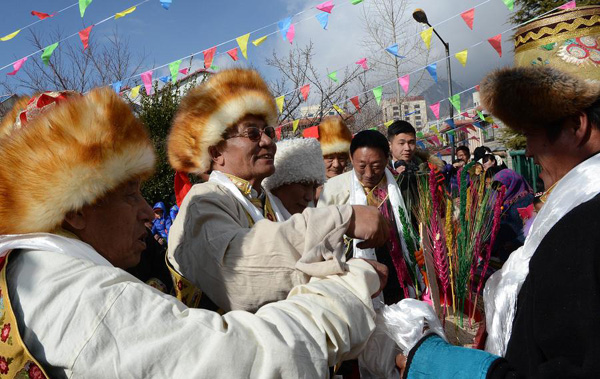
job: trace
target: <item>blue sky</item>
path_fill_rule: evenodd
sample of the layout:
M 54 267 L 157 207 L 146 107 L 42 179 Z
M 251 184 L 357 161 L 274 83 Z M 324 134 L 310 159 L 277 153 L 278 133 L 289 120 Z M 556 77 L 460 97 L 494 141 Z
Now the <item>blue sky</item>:
M 163 9 L 158 0 L 151 0 L 139 6 L 135 12 L 121 19 L 108 21 L 94 28 L 90 37 L 101 41 L 117 27 L 120 33 L 129 37 L 132 50 L 138 53 L 145 52 L 148 56 L 143 69 L 150 69 L 213 46 L 264 26 L 268 27 L 250 36 L 250 40 L 277 31 L 274 23 L 288 16 L 316 5 L 322 1 L 293 0 L 209 1 L 174 0 L 169 11 Z M 293 21 L 308 19 L 297 24 L 295 45 L 302 45 L 311 41 L 315 44 L 316 60 L 325 81 L 327 71 L 349 65 L 366 55 L 364 47 L 358 42 L 364 37 L 364 28 L 360 21 L 361 8 L 376 0 L 366 0 L 360 5 L 350 5 L 350 0 L 333 0 L 336 5 L 330 17 L 328 31 L 322 30 L 313 15 L 318 11 L 312 9 L 297 17 Z M 411 10 L 418 7 L 425 9 L 432 24 L 446 21 L 435 29 L 450 42 L 452 54 L 506 30 L 512 26 L 506 22 L 509 12 L 501 0 L 415 0 L 408 2 L 407 9 Z M 93 0 L 82 22 L 77 5 L 33 26 L 36 31 L 47 33 L 59 27 L 66 36 L 142 1 Z M 476 85 L 483 75 L 491 69 L 512 64 L 512 46 L 509 32 L 503 35 L 503 58 L 499 57 L 486 42 L 469 50 L 469 60 L 465 69 L 452 57 L 453 78 L 465 87 Z M 32 0 L 28 1 L 4 0 L 0 19 L 0 37 L 37 20 L 29 11 L 33 10 L 51 13 L 73 4 L 76 0 Z M 292 47 L 275 33 L 260 47 L 249 46 L 249 63 L 269 75 L 263 60 L 274 51 L 284 55 Z M 28 31 L 24 30 L 12 40 L 0 43 L 0 68 L 35 51 L 27 39 Z M 476 5 L 474 31 L 469 30 L 460 17 L 449 18 Z M 442 58 L 443 47 L 434 37 L 429 61 Z M 229 57 L 221 56 L 214 62 L 220 66 L 231 65 Z M 218 48 L 218 52 L 223 52 L 237 45 L 234 41 Z M 154 74 L 155 78 L 167 73 L 166 68 Z M 438 69 L 440 76 L 444 76 L 445 68 L 442 64 Z M 11 69 L 4 69 L 0 73 L 2 80 Z M 201 64 L 201 55 L 195 58 L 197 64 Z M 80 42 L 76 35 L 69 41 Z M 39 59 L 39 53 L 29 59 Z

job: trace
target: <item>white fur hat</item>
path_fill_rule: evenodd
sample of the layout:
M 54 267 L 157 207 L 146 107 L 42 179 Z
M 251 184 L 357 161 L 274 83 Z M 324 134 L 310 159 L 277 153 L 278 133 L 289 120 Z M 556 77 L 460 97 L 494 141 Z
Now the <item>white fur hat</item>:
M 274 161 L 275 167 L 275 173 L 264 180 L 263 185 L 269 191 L 286 184 L 297 183 L 315 183 L 319 185 L 323 184 L 326 180 L 325 173 L 325 167 L 322 152 L 319 142 L 315 139 L 294 138 L 281 141 L 277 143 L 277 150 Z

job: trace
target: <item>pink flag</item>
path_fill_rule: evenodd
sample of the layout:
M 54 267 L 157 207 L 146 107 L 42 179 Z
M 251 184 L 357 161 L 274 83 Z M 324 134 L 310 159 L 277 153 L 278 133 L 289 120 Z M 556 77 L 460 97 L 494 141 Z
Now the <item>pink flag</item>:
M 430 137 L 430 138 L 434 143 L 436 145 L 440 145 L 441 143 L 438 137 L 434 135 L 435 136 Z
M 461 115 L 466 118 L 469 118 L 469 116 L 468 112 L 462 112 Z
M 309 84 L 302 86 L 300 89 L 302 95 L 304 99 L 304 101 L 306 101 L 310 91 L 310 85 Z
M 189 71 L 189 68 L 182 68 L 184 69 L 180 69 L 179 72 L 180 73 L 184 75 L 187 75 Z
M 213 59 L 217 48 L 216 46 L 203 51 L 205 69 L 209 69 L 212 65 Z
M 501 39 L 502 35 L 500 34 L 488 39 L 488 41 L 492 47 L 496 50 L 500 57 L 502 56 L 502 52 Z
M 462 13 L 461 12 L 461 16 L 467 25 L 472 31 L 473 29 L 474 14 L 475 8 L 472 8 L 468 10 Z
M 410 81 L 410 76 L 408 75 L 406 75 L 399 78 L 398 79 L 400 85 L 403 89 L 406 94 L 408 94 L 408 92 Z
M 316 9 L 328 13 L 330 13 L 334 6 L 333 1 L 327 1 L 325 2 L 320 4 L 316 6 Z
M 238 59 L 238 49 L 237 47 L 232 49 L 228 51 L 227 50 L 227 54 L 235 61 L 239 60 Z
M 571 9 L 575 8 L 576 6 L 576 1 L 574 0 L 566 3 L 559 7 L 558 8 L 562 10 Z
M 353 104 L 359 113 L 361 112 L 359 101 L 358 95 L 354 97 L 353 96 L 350 100 Z
M 148 70 L 140 75 L 143 83 L 145 87 L 146 93 L 148 95 L 150 95 L 152 91 L 152 70 Z
M 286 36 L 291 45 L 292 44 L 295 36 L 295 25 L 293 24 L 291 24 L 286 34 Z
M 439 118 L 440 102 L 437 102 L 437 103 L 430 105 L 430 108 L 434 115 L 435 115 L 436 119 L 440 119 Z
M 25 62 L 28 58 L 26 57 L 20 59 L 13 64 L 13 71 L 9 73 L 7 73 L 7 75 L 14 76 L 21 68 Z
M 88 48 L 89 39 L 89 35 L 91 31 L 91 30 L 94 25 L 89 26 L 89 27 L 79 31 L 79 36 L 83 44 L 84 48 L 84 50 Z
M 367 58 L 363 58 L 354 63 L 362 66 L 364 70 L 368 70 L 367 62 Z

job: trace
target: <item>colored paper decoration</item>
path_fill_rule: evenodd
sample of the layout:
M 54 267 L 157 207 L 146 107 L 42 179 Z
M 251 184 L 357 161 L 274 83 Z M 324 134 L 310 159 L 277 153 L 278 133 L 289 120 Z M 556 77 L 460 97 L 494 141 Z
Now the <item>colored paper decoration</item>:
M 323 12 L 330 13 L 331 13 L 332 10 L 334 6 L 333 1 L 330 0 L 322 3 L 316 6 L 316 10 L 317 9 Z
M 363 58 L 354 63 L 361 65 L 364 70 L 368 70 L 367 59 L 368 58 Z
M 468 53 L 467 49 L 464 50 L 459 52 L 455 54 L 456 59 L 461 63 L 463 67 L 466 67 Z
M 238 49 L 237 47 L 225 52 L 235 61 L 239 60 L 238 59 Z
M 247 59 L 247 47 L 250 35 L 250 32 L 246 34 L 236 38 L 236 40 L 244 58 Z
M 23 65 L 28 58 L 26 57 L 24 57 L 13 63 L 13 71 L 9 73 L 7 73 L 7 75 L 12 76 L 16 75 Z
M 16 36 L 22 30 L 20 29 L 12 33 L 0 38 L 0 41 L 6 41 L 10 40 Z
M 296 131 L 299 125 L 300 120 L 298 119 L 297 119 L 293 121 L 293 132 L 297 132 Z
M 55 14 L 50 15 L 50 14 L 34 11 L 31 11 L 31 15 L 38 17 L 40 20 L 44 20 L 44 19 L 53 17 L 54 15 Z
M 334 104 L 333 103 L 333 107 L 340 115 L 345 114 L 344 110 L 339 107 L 338 105 Z
M 384 125 L 386 128 L 390 128 L 389 127 L 394 121 L 395 120 L 390 120 L 386 122 L 385 121 Z
M 558 7 L 559 9 L 563 10 L 572 9 L 576 7 L 576 1 L 572 0 L 574 1 L 570 1 Z
M 49 60 L 54 50 L 58 47 L 59 43 L 57 42 L 53 44 L 46 47 L 43 52 L 41 56 L 41 58 L 43 62 L 45 65 L 49 65 Z
M 481 111 L 477 110 L 476 111 L 476 112 L 479 118 L 483 121 L 485 121 L 485 117 Z
M 278 97 L 274 100 L 276 100 L 276 104 L 280 114 L 282 113 L 283 109 L 285 96 L 283 95 Z
M 112 85 L 113 90 L 118 94 L 119 94 L 122 86 L 122 81 L 116 81 L 118 82 L 114 82 Z
M 80 38 L 83 44 L 84 48 L 84 50 L 88 48 L 89 38 L 90 33 L 94 25 L 92 25 L 78 32 Z
M 219 66 L 213 65 L 212 66 L 211 64 L 210 69 L 214 71 L 218 71 L 219 70 Z
M 410 75 L 406 75 L 399 78 L 398 79 L 400 85 L 406 94 L 408 94 L 409 87 L 410 83 Z
M 252 41 L 253 45 L 258 46 L 262 44 L 267 38 L 269 36 L 265 36 L 258 38 Z
M 514 7 L 514 0 L 503 0 L 503 2 L 507 7 L 510 11 L 513 11 Z
M 315 16 L 324 30 L 327 30 L 329 14 L 327 13 L 320 13 Z
M 303 137 L 306 138 L 319 138 L 319 135 L 318 126 L 312 126 L 314 127 L 310 127 L 303 130 Z
M 189 68 L 182 68 L 184 69 L 180 69 L 179 72 L 184 75 L 187 75 L 189 71 Z
M 204 63 L 205 69 L 207 69 L 211 68 L 214 57 L 217 47 L 215 46 L 203 51 Z
M 160 0 L 161 5 L 165 10 L 169 10 L 169 8 L 172 2 L 172 0 Z
M 329 72 L 328 76 L 332 81 L 337 82 L 338 82 L 337 73 L 337 71 L 334 71 L 330 73 Z
M 146 93 L 147 95 L 151 95 L 152 89 L 152 78 L 153 70 L 148 70 L 140 75 L 145 88 Z
M 142 85 L 138 85 L 138 86 L 132 88 L 130 92 L 130 97 L 132 100 L 138 97 L 141 86 Z
M 438 102 L 429 106 L 432 112 L 436 118 L 437 119 L 439 120 L 440 102 Z
M 170 63 L 169 65 L 169 69 L 171 76 L 172 83 L 174 84 L 176 83 L 180 65 L 181 65 L 182 61 L 181 60 L 177 60 L 175 61 Z
M 383 90 L 382 86 L 375 87 L 372 91 L 376 100 L 377 104 L 380 105 L 382 96 L 382 92 Z
M 302 86 L 300 89 L 302 95 L 304 99 L 304 101 L 306 101 L 310 91 L 310 85 L 309 84 Z
M 351 4 L 354 5 L 356 5 L 362 2 L 364 0 L 351 0 Z
M 114 19 L 116 20 L 120 18 L 124 17 L 129 14 L 130 14 L 136 10 L 136 6 L 133 6 L 121 12 L 116 13 Z
M 422 149 L 424 150 L 426 149 L 426 145 L 421 141 L 417 141 L 417 145 Z
M 431 27 L 421 32 L 420 35 L 425 44 L 428 50 L 430 47 L 433 30 L 433 27 Z
M 397 43 L 386 48 L 385 50 L 391 54 L 399 58 L 405 58 L 405 56 L 402 56 L 398 54 L 398 50 L 399 48 Z
M 88 6 L 91 4 L 92 0 L 79 0 L 79 7 L 81 18 L 85 17 L 84 16 L 84 14 Z
M 461 111 L 461 105 L 460 94 L 455 94 L 448 98 L 451 103 L 453 106 L 457 111 L 459 114 Z
M 166 84 L 167 83 L 168 83 L 170 79 L 171 81 L 171 76 L 167 75 L 159 77 L 159 80 Z
M 475 8 L 472 8 L 468 10 L 462 13 L 461 12 L 461 16 L 467 25 L 472 31 L 473 29 L 474 14 Z
M 350 100 L 356 109 L 359 113 L 361 112 L 360 103 L 359 105 L 359 100 L 358 96 L 353 96 L 355 97 L 350 98 Z
M 292 24 L 292 17 L 288 17 L 288 18 L 282 20 L 278 22 L 278 27 L 283 39 L 285 40 L 287 36 L 288 31 L 290 28 Z
M 282 127 L 280 126 L 276 128 L 275 127 L 276 136 L 277 140 L 281 140 Z
M 433 79 L 436 84 L 438 80 L 437 75 L 437 63 L 434 63 L 427 66 L 426 65 L 426 69 L 430 75 Z
M 290 44 L 292 44 L 295 36 L 295 25 L 293 24 L 291 24 L 286 34 L 286 36 Z
M 501 39 L 502 35 L 500 34 L 497 35 L 488 39 L 488 41 L 492 47 L 496 50 L 500 57 L 502 56 L 502 50 Z

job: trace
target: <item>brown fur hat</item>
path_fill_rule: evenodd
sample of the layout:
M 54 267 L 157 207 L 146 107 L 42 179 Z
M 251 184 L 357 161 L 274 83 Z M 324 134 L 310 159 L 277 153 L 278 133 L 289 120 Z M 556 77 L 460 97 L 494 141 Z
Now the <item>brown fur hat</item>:
M 278 116 L 275 101 L 267 85 L 256 70 L 236 68 L 222 71 L 209 78 L 208 81 L 191 90 L 184 98 L 174 119 L 168 140 L 168 156 L 171 166 L 176 170 L 191 173 L 204 173 L 210 169 L 211 159 L 209 152 L 209 146 L 215 146 L 223 140 L 223 136 L 227 129 L 233 126 L 245 116 L 252 115 L 263 117 L 269 126 L 275 126 Z
M 567 117 L 575 115 L 591 106 L 598 98 L 600 94 L 600 84 L 584 80 L 567 73 L 548 67 L 517 67 L 500 69 L 488 74 L 482 81 L 480 85 L 481 102 L 485 109 L 498 118 L 511 128 L 520 131 L 535 129 L 542 129 Z
M 79 209 L 86 204 L 92 204 L 120 185 L 134 178 L 143 178 L 153 173 L 155 158 L 154 151 L 145 127 L 135 118 L 127 104 L 108 88 L 94 89 L 84 96 L 77 96 L 61 102 L 28 122 L 25 126 L 0 137 L 0 234 L 15 234 L 52 231 L 59 226 L 68 212 Z
M 341 117 L 337 116 L 333 116 L 331 117 L 326 117 L 319 126 L 319 142 L 321 143 L 321 147 L 324 156 L 336 153 L 349 153 L 350 149 L 350 145 L 353 137 L 352 134 Z

